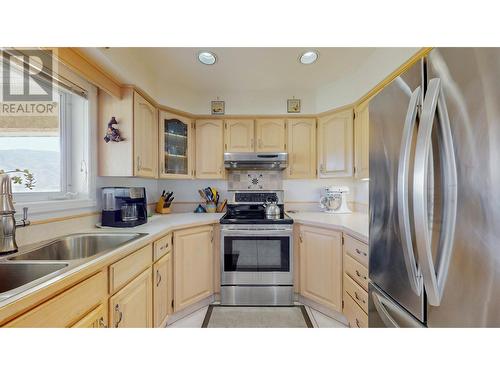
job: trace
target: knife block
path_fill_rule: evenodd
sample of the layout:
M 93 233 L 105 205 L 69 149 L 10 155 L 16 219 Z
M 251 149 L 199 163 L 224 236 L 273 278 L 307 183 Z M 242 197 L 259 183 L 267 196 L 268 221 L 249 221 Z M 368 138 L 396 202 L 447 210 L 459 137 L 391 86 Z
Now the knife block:
M 167 207 L 164 207 L 165 201 L 163 197 L 161 197 L 159 201 L 157 203 L 155 209 L 156 212 L 160 214 L 167 214 L 171 213 L 171 206 Z

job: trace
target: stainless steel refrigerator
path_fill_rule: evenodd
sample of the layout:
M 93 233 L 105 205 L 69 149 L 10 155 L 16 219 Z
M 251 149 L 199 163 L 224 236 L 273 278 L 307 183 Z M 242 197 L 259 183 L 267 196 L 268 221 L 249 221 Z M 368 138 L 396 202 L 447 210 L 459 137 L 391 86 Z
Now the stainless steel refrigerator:
M 500 327 L 500 48 L 436 48 L 425 58 L 419 61 L 380 92 L 370 103 L 370 248 L 369 327 Z

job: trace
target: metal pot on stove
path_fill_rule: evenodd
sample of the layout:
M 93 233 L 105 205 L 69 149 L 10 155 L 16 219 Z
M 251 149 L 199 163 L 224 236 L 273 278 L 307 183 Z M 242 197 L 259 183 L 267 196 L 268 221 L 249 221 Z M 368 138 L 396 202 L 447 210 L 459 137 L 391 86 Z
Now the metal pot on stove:
M 269 219 L 279 219 L 281 215 L 281 209 L 278 205 L 275 199 L 272 199 L 270 196 L 265 204 L 264 203 L 266 218 Z

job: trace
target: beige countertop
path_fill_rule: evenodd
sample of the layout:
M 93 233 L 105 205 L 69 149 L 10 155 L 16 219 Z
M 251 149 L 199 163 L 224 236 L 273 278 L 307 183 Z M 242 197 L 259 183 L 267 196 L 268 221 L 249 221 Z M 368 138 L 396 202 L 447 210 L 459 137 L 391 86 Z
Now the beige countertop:
M 174 230 L 191 227 L 218 223 L 223 214 L 193 213 L 178 213 L 180 214 L 155 215 L 149 218 L 146 224 L 130 228 L 113 228 L 109 227 L 103 228 L 77 228 L 69 233 L 116 232 L 122 233 L 129 232 L 147 234 L 134 241 L 125 244 L 111 251 L 81 260 L 73 261 L 61 261 L 69 264 L 69 266 L 14 290 L 0 294 L 0 322 L 4 314 L 3 308 L 14 304 L 18 305 L 21 300 L 38 293 L 41 299 L 45 299 L 48 292 L 59 282 L 77 279 L 118 260 Z M 20 247 L 18 253 L 0 258 L 0 262 L 4 262 L 7 258 L 36 249 L 46 241 Z
M 368 244 L 369 226 L 369 219 L 368 214 L 355 212 L 347 214 L 334 214 L 322 212 L 302 212 L 286 212 L 292 219 L 293 217 L 295 223 L 309 225 L 342 231 Z

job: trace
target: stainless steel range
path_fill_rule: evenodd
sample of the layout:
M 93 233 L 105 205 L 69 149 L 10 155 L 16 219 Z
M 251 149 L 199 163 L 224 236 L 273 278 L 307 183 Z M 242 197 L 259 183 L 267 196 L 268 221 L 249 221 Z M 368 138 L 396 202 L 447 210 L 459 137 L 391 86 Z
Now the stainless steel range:
M 226 214 L 220 219 L 221 227 L 221 303 L 227 305 L 293 305 L 293 241 L 292 230 L 293 220 L 284 213 L 283 194 L 280 171 L 238 170 L 230 173 L 229 180 L 230 198 Z M 266 209 L 269 204 L 273 210 Z

